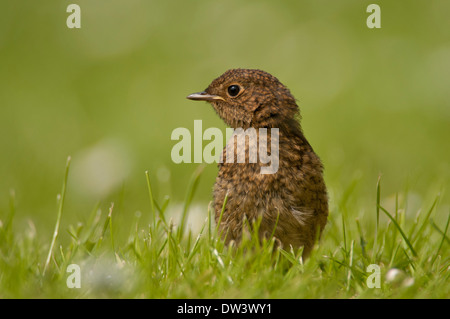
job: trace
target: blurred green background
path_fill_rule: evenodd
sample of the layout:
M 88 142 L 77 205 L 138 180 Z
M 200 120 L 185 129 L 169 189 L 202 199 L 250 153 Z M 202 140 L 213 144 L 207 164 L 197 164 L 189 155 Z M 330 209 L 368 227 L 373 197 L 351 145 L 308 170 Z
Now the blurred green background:
M 11 189 L 15 193 L 18 221 L 14 227 L 22 228 L 30 217 L 41 234 L 50 237 L 56 214 L 56 195 L 60 192 L 67 155 L 73 157 L 62 227 L 86 217 L 98 202 L 105 208 L 115 201 L 115 218 L 125 222 L 138 211 L 147 216 L 150 207 L 144 172 L 149 170 L 158 200 L 170 194 L 172 204 L 183 201 L 189 178 L 198 164 L 174 164 L 170 157 L 172 145 L 171 132 L 178 127 L 193 129 L 194 119 L 203 119 L 203 127 L 226 127 L 208 104 L 185 100 L 188 94 L 202 90 L 215 78 L 229 68 L 260 68 L 278 77 L 298 99 L 303 118 L 302 124 L 306 136 L 323 161 L 332 202 L 356 180 L 357 192 L 372 214 L 377 176 L 382 173 L 384 196 L 407 190 L 418 201 L 448 189 L 450 173 L 450 34 L 450 1 L 317 1 L 177 1 L 113 0 L 41 1 L 0 0 L 0 220 L 8 210 Z M 215 163 L 206 167 L 195 198 L 205 215 L 217 169 Z M 368 29 L 366 8 L 371 2 L 381 5 L 381 29 Z M 81 6 L 81 29 L 68 29 L 66 8 L 71 2 Z M 443 210 L 448 211 L 448 197 L 443 193 Z

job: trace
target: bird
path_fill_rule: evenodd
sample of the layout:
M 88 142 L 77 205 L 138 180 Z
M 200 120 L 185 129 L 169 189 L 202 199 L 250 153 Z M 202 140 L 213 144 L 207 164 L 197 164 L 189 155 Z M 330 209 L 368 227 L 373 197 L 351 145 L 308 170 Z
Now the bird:
M 191 94 L 186 97 L 191 100 L 209 102 L 224 122 L 235 130 L 256 130 L 257 142 L 261 142 L 261 129 L 267 129 L 267 144 L 275 142 L 278 148 L 278 166 L 275 172 L 263 175 L 260 170 L 268 165 L 260 159 L 250 162 L 251 138 L 246 136 L 245 147 L 239 147 L 237 138 L 230 138 L 223 150 L 218 165 L 218 173 L 213 189 L 213 204 L 216 223 L 219 231 L 222 235 L 226 244 L 241 241 L 249 221 L 259 221 L 258 235 L 261 239 L 273 236 L 281 248 L 289 250 L 303 248 L 302 257 L 306 259 L 310 254 L 315 244 L 320 238 L 328 218 L 328 195 L 323 175 L 324 167 L 319 157 L 305 137 L 300 123 L 301 117 L 296 100 L 288 88 L 275 77 L 267 72 L 257 69 L 236 68 L 228 70 L 212 81 L 204 91 Z M 235 162 L 239 152 L 245 152 L 245 161 Z M 272 155 L 275 150 L 271 144 L 267 151 Z M 235 151 L 230 158 L 229 150 Z

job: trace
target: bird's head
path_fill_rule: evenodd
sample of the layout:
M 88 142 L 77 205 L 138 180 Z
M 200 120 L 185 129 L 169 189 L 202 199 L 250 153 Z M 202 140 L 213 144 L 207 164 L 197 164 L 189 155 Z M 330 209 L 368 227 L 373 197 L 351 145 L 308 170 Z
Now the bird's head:
M 189 95 L 187 98 L 192 100 L 205 101 L 210 102 L 218 114 L 230 127 L 235 128 L 241 127 L 245 129 L 252 127 L 256 128 L 265 127 L 269 128 L 274 127 L 282 127 L 286 125 L 286 122 L 291 122 L 299 111 L 295 99 L 287 88 L 277 78 L 266 72 L 254 69 L 230 69 L 212 82 L 205 91 Z

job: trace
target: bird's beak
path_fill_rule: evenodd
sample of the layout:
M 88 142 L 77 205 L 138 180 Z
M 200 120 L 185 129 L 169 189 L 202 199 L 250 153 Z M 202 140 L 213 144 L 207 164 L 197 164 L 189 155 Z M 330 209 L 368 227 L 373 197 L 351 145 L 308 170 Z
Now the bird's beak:
M 215 95 L 207 94 L 207 93 L 203 91 L 203 92 L 194 93 L 187 96 L 187 99 L 199 101 L 209 101 L 209 102 L 217 100 L 224 100 L 223 98 L 217 95 Z

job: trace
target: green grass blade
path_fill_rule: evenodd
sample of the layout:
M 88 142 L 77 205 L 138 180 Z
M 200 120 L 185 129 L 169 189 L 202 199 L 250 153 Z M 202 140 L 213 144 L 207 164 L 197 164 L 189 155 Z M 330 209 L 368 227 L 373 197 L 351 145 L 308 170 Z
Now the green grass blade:
M 437 204 L 440 197 L 440 194 L 438 194 L 435 199 L 425 218 L 424 219 L 424 223 L 423 221 L 422 225 L 416 233 L 416 234 L 411 241 L 414 242 L 419 238 L 420 234 L 422 234 L 427 224 L 426 220 L 427 221 L 430 220 L 430 216 Z
M 381 175 L 378 176 L 378 177 L 376 189 L 377 190 L 376 199 L 376 218 L 375 233 L 373 251 L 372 260 L 374 261 L 376 257 L 377 251 L 378 239 L 379 221 L 380 211 L 379 213 L 380 208 L 381 198 Z
M 360 236 L 360 243 L 362 255 L 364 259 L 367 259 L 366 249 L 365 248 L 367 243 L 364 237 L 364 236 L 360 223 L 359 218 L 356 218 L 355 222 Z
M 417 254 L 413 247 L 411 243 L 402 229 L 393 216 L 385 209 L 381 206 L 378 207 L 388 216 L 399 231 L 401 235 L 405 241 L 407 245 L 410 249 L 414 256 L 417 257 Z
M 439 234 L 443 236 L 443 240 L 450 244 L 450 238 L 446 235 L 446 231 L 443 232 L 434 222 L 433 220 L 430 220 L 430 222 L 434 229 L 436 229 L 439 233 Z M 450 219 L 450 215 L 449 213 L 449 217 Z
M 156 222 L 156 215 L 154 199 L 152 189 L 149 174 L 149 170 L 145 171 L 146 179 L 148 188 L 149 196 L 150 201 L 151 205 L 152 218 L 154 223 Z
M 439 254 L 440 251 L 444 243 L 445 239 L 447 239 L 447 242 L 450 242 L 448 236 L 447 238 L 446 234 L 448 230 L 450 219 L 450 214 L 449 212 L 446 224 L 445 229 L 442 233 L 442 239 L 439 245 L 439 246 L 432 263 L 434 263 Z
M 221 211 L 219 218 L 217 222 L 217 233 L 220 228 L 221 223 L 224 213 L 225 209 L 228 199 L 228 191 L 225 196 Z M 222 230 L 221 233 L 220 232 L 219 237 L 223 236 L 222 235 Z
M 66 190 L 69 170 L 71 159 L 70 155 L 67 159 L 66 165 L 63 185 L 61 194 L 59 200 L 59 204 L 56 223 L 50 247 L 43 271 L 43 275 L 46 275 L 45 274 L 50 262 L 54 247 L 59 231 L 62 214 L 66 194 Z
M 348 292 L 350 290 L 351 280 L 353 274 L 352 274 L 353 260 L 354 241 L 354 240 L 351 241 L 349 256 L 349 267 L 347 275 L 347 286 L 346 288 Z
M 114 208 L 114 204 L 112 201 L 110 208 L 109 207 L 109 212 L 104 224 L 103 227 L 101 234 L 101 238 L 103 238 L 105 234 L 107 229 L 109 228 L 110 231 L 111 243 L 113 251 L 113 253 L 115 253 L 113 236 L 112 227 L 112 213 Z
M 188 191 L 185 198 L 183 210 L 177 236 L 180 241 L 182 237 L 183 236 L 186 224 L 186 220 L 188 211 L 191 204 L 197 188 L 199 183 L 200 177 L 205 167 L 205 165 L 201 165 L 197 167 L 192 176 L 188 187 Z
M 345 253 L 348 254 L 347 248 L 347 244 L 345 243 L 347 243 L 346 232 L 345 219 L 345 215 L 343 210 L 341 218 L 342 224 L 343 233 L 344 247 Z
M 10 210 L 8 218 L 6 222 L 5 229 L 5 233 L 8 233 L 9 231 L 12 227 L 14 217 L 16 212 L 15 196 L 15 192 L 12 188 L 10 191 L 10 195 L 9 202 Z

